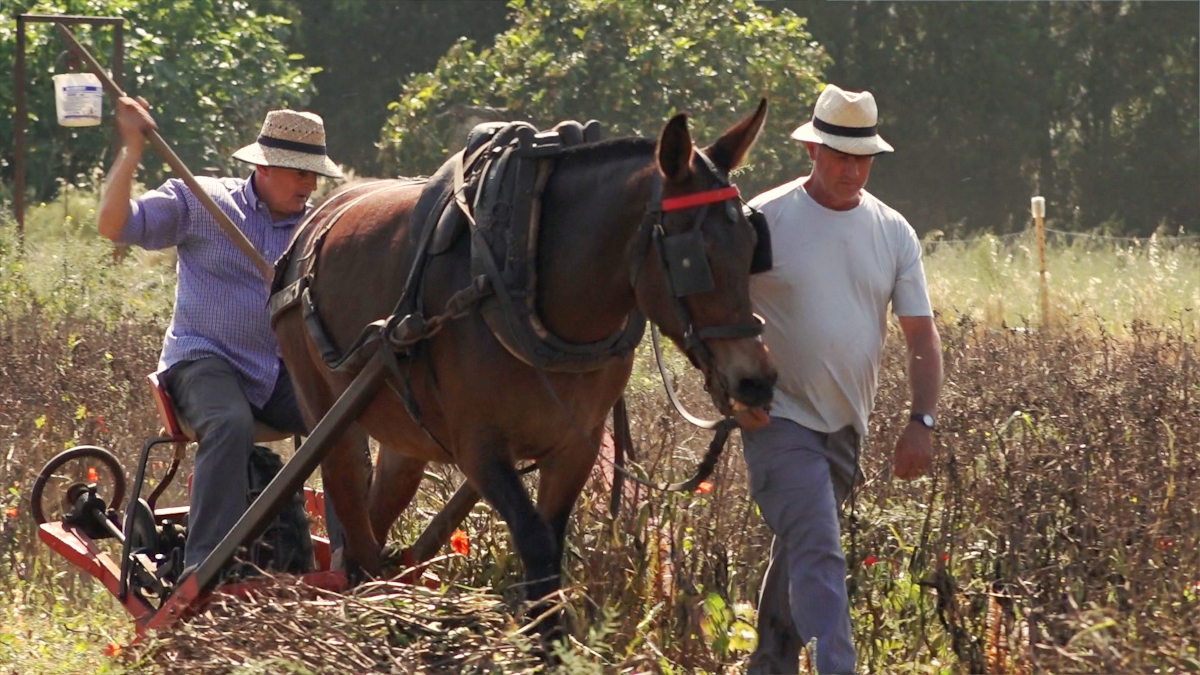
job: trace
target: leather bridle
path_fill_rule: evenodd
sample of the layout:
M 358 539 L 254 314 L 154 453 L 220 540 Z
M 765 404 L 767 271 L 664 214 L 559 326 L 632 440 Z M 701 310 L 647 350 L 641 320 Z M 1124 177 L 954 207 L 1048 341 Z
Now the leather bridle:
M 651 178 L 651 195 L 636 239 L 638 243 L 630 274 L 631 284 L 635 289 L 638 272 L 649 247 L 656 250 L 666 278 L 673 312 L 683 329 L 683 348 L 688 357 L 705 374 L 706 386 L 723 414 L 730 415 L 729 394 L 716 371 L 715 359 L 706 341 L 714 339 L 732 339 L 758 337 L 764 332 L 762 318 L 755 316 L 755 322 L 698 327 L 684 300 L 686 296 L 714 290 L 715 284 L 704 244 L 702 226 L 711 205 L 724 203 L 727 217 L 735 225 L 741 211 L 739 191 L 705 154 L 697 150 L 695 154 L 717 179 L 717 185 L 709 190 L 666 199 L 662 198 L 662 177 L 659 171 L 654 171 Z M 691 225 L 680 234 L 667 235 L 662 224 L 665 212 L 695 210 Z M 713 393 L 712 386 L 716 386 L 721 390 Z

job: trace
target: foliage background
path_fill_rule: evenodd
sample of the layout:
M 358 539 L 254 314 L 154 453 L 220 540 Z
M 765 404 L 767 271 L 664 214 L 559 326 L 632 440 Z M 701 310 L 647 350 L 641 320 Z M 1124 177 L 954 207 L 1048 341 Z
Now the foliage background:
M 303 107 L 311 93 L 313 67 L 303 64 L 301 55 L 290 53 L 285 44 L 290 22 L 283 17 L 259 14 L 241 0 L 20 0 L 5 7 L 14 11 L 0 20 L 0 65 L 9 73 L 15 65 L 16 13 L 118 16 L 126 18 L 124 87 L 129 94 L 147 98 L 163 135 L 193 172 L 200 174 L 241 173 L 245 166 L 228 158 L 233 150 L 254 140 L 266 111 L 278 107 Z M 65 48 L 51 23 L 26 24 L 27 161 L 27 183 L 33 203 L 50 199 L 66 184 L 86 185 L 98 181 L 97 171 L 111 164 L 113 102 L 108 98 L 104 104 L 105 123 L 100 127 L 71 129 L 57 126 L 51 75 L 65 71 L 65 63 L 55 63 Z M 0 107 L 9 113 L 0 117 L 0 134 L 5 140 L 0 175 L 9 187 L 14 173 L 12 144 L 15 91 L 12 76 L 0 81 Z M 109 66 L 112 53 L 112 28 L 75 27 L 76 36 L 102 64 Z M 158 157 L 148 153 L 140 179 L 157 186 L 170 172 Z
M 826 77 L 847 87 L 872 90 L 881 104 L 881 128 L 897 150 L 872 177 L 872 190 L 911 219 L 920 232 L 932 227 L 959 233 L 989 231 L 999 234 L 1021 228 L 1028 220 L 1028 197 L 1039 193 L 1047 198 L 1047 214 L 1065 229 L 1097 229 L 1146 236 L 1162 225 L 1170 234 L 1183 226 L 1195 234 L 1200 228 L 1200 11 L 1195 5 L 1158 2 L 822 2 L 779 0 L 765 5 L 810 17 L 810 28 L 833 58 Z
M 938 229 L 951 237 L 1022 230 L 1031 194 L 1047 196 L 1050 223 L 1062 229 L 1138 235 L 1200 231 L 1200 17 L 1193 3 L 1138 2 L 825 2 L 814 0 L 714 3 L 664 3 L 653 0 L 521 0 L 509 4 L 493 0 L 47 0 L 18 0 L 5 5 L 20 10 L 128 16 L 130 87 L 156 103 L 167 136 L 196 171 L 230 171 L 227 152 L 252 139 L 265 108 L 281 105 L 309 107 L 328 119 L 331 154 L 360 175 L 426 173 L 471 121 L 514 116 L 548 124 L 565 117 L 601 119 L 609 134 L 652 134 L 676 108 L 694 111 L 704 139 L 767 92 L 774 108 L 754 166 L 741 179 L 745 188 L 780 183 L 806 170 L 807 160 L 785 133 L 808 117 L 822 82 L 873 90 L 881 106 L 881 130 L 899 151 L 878 161 L 870 189 L 907 216 L 921 234 Z M 109 131 L 65 131 L 52 125 L 48 76 L 59 47 L 42 26 L 31 33 L 31 109 L 39 118 L 31 135 L 30 189 L 35 202 L 49 198 L 66 182 L 88 182 L 91 170 L 108 164 Z M 0 21 L 0 64 L 12 67 L 14 21 Z M 12 190 L 11 142 L 1 143 L 0 200 Z M 0 107 L 13 111 L 12 79 L 0 80 Z M 11 115 L 0 116 L 0 140 L 11 139 Z M 107 59 L 107 30 L 89 42 Z M 151 165 L 143 178 L 152 185 L 163 173 Z
M 522 118 L 544 128 L 564 119 L 601 118 L 605 137 L 636 135 L 656 138 L 666 117 L 683 109 L 693 113 L 692 133 L 701 143 L 713 141 L 725 127 L 752 111 L 761 96 L 771 99 L 769 119 L 749 165 L 738 177 L 747 192 L 761 190 L 796 167 L 803 148 L 787 139 L 790 121 L 798 118 L 820 88 L 820 71 L 827 59 L 804 27 L 804 20 L 786 11 L 775 16 L 748 0 L 717 3 L 668 3 L 529 0 L 511 3 L 513 27 L 498 37 L 493 46 L 480 49 L 469 43 L 457 43 L 431 72 L 412 77 L 394 104 L 383 133 L 383 159 L 390 172 L 431 173 L 477 120 Z

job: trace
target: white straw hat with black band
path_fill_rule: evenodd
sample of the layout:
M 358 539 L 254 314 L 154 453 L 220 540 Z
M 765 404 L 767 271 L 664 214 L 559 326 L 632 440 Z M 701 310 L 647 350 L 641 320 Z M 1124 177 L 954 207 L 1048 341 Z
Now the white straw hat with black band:
M 320 116 L 309 112 L 301 112 L 285 109 L 268 112 L 257 141 L 238 150 L 231 156 L 235 159 L 259 166 L 281 167 L 309 171 L 333 178 L 343 178 L 341 170 L 327 155 L 323 121 Z
M 878 111 L 874 96 L 869 92 L 849 92 L 829 83 L 821 93 L 815 106 L 812 120 L 793 131 L 792 138 L 801 141 L 823 144 L 842 152 L 855 155 L 872 155 L 894 151 L 893 147 L 880 137 L 876 129 Z

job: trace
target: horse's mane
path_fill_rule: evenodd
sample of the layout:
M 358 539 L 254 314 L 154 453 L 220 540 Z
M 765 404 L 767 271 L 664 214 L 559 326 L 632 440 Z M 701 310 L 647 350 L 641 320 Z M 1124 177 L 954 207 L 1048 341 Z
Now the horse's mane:
M 653 153 L 655 146 L 655 140 L 637 137 L 624 137 L 592 143 L 582 144 L 564 149 L 559 156 L 560 161 L 565 162 L 605 163 L 640 157 Z

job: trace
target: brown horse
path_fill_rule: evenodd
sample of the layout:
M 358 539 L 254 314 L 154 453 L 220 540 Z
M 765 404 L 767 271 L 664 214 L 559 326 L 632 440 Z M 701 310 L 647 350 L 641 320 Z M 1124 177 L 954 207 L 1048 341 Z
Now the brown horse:
M 657 323 L 706 373 L 714 403 L 727 412 L 735 404 L 761 408 L 769 403 L 776 374 L 759 337 L 744 327 L 755 324 L 748 295 L 748 278 L 756 237 L 728 183 L 727 173 L 739 165 L 756 139 L 766 115 L 765 99 L 756 111 L 728 130 L 700 155 L 693 146 L 684 113 L 666 123 L 658 141 L 625 138 L 566 149 L 544 188 L 536 267 L 537 312 L 546 329 L 569 343 L 590 344 L 622 330 L 636 309 Z M 556 590 L 568 517 L 596 459 L 606 418 L 631 374 L 633 355 L 628 350 L 588 373 L 539 372 L 505 350 L 477 311 L 449 323 L 401 365 L 423 421 L 418 426 L 393 387 L 383 387 L 326 458 L 322 466 L 327 492 L 344 523 L 347 559 L 373 575 L 380 572 L 382 544 L 393 521 L 415 495 L 427 462 L 452 462 L 507 522 L 526 571 L 528 597 L 536 599 Z M 330 341 L 345 350 L 366 325 L 393 312 L 416 256 L 409 219 L 422 187 L 395 183 L 394 189 L 375 191 L 342 213 L 323 243 L 311 292 Z M 279 315 L 276 329 L 307 420 L 315 425 L 353 379 L 327 367 L 297 308 Z M 699 230 L 711 272 L 711 288 L 683 296 L 673 289 L 658 236 Z M 424 273 L 423 305 L 438 313 L 454 293 L 471 285 L 469 237 L 461 237 L 447 253 L 430 258 Z M 539 473 L 536 507 L 524 489 L 515 466 L 519 460 L 536 461 Z M 704 206 L 657 210 L 662 201 L 698 193 L 729 196 Z M 344 187 L 328 199 L 335 201 L 304 228 L 321 228 L 328 214 L 350 201 Z M 368 433 L 382 443 L 372 480 L 366 448 Z

